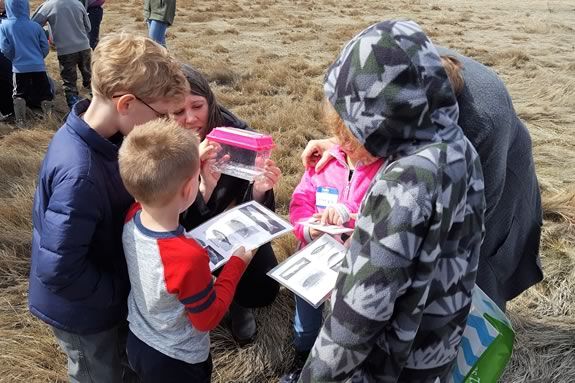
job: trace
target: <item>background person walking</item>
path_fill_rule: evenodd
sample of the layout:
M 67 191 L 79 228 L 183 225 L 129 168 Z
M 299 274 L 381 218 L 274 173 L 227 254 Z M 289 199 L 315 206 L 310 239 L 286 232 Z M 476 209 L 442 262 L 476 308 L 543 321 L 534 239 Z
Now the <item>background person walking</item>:
M 144 0 L 144 17 L 148 24 L 149 33 L 148 36 L 161 45 L 166 46 L 165 36 L 167 28 L 172 25 L 175 17 L 176 5 L 176 0 Z
M 60 0 L 46 0 L 38 9 L 31 19 L 43 26 L 48 23 L 52 32 L 53 42 L 56 47 L 62 80 L 67 103 L 70 109 L 80 99 L 77 84 L 77 67 L 80 71 L 82 76 L 82 83 L 85 89 L 90 90 L 91 82 L 91 71 L 90 67 L 91 51 L 88 34 L 92 28 L 84 4 L 78 1 Z

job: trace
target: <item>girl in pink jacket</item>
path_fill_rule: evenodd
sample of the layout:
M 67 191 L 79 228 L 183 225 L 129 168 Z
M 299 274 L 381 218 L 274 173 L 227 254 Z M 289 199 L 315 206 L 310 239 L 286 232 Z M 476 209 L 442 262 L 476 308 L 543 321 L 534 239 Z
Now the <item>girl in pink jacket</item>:
M 302 248 L 323 233 L 298 223 L 320 213 L 322 223 L 354 227 L 354 218 L 358 212 L 362 200 L 368 189 L 372 180 L 383 164 L 383 159 L 374 157 L 352 136 L 330 104 L 325 103 L 323 113 L 325 122 L 334 134 L 338 142 L 331 151 L 332 159 L 317 173 L 313 167 L 307 168 L 300 182 L 293 193 L 289 210 L 290 221 L 295 228 L 294 232 Z M 318 335 L 322 325 L 322 306 L 316 309 L 296 295 L 296 309 L 294 321 L 294 345 L 297 352 L 293 370 L 281 379 L 282 383 L 296 382 L 302 367 Z

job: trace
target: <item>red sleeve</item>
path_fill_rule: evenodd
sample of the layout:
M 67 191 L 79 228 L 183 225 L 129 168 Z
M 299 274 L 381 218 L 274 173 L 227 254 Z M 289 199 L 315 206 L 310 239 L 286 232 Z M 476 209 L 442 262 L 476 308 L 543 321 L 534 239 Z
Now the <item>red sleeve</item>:
M 192 239 L 182 237 L 158 240 L 160 254 L 164 268 L 164 275 L 168 292 L 177 296 L 181 303 L 185 305 L 188 317 L 194 328 L 206 332 L 211 330 L 217 326 L 227 311 L 234 295 L 236 287 L 246 267 L 245 263 L 240 258 L 232 256 L 226 264 L 215 283 L 209 268 L 209 258 L 205 250 Z
M 140 203 L 136 202 L 134 202 L 130 207 L 125 217 L 124 224 L 128 222 L 134 217 L 137 212 L 137 211 L 141 210 L 141 206 Z

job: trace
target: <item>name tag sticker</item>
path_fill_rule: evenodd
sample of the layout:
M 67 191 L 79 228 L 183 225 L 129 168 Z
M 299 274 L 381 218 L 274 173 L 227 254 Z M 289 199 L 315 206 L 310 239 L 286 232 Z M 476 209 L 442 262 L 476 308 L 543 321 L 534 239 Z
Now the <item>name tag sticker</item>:
M 332 187 L 327 187 L 319 186 L 316 190 L 316 208 L 325 208 L 337 204 L 338 200 L 339 193 L 337 189 Z

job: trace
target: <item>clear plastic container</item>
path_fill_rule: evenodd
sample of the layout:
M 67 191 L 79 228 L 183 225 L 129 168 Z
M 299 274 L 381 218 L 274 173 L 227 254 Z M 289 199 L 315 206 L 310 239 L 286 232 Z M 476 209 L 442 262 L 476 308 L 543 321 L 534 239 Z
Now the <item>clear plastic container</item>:
M 216 158 L 216 166 L 221 173 L 250 181 L 250 182 L 263 173 L 265 162 L 271 155 L 271 151 L 275 146 L 271 136 L 256 132 L 247 130 L 228 127 L 216 127 L 208 134 L 206 138 L 211 141 L 219 143 L 221 148 Z

